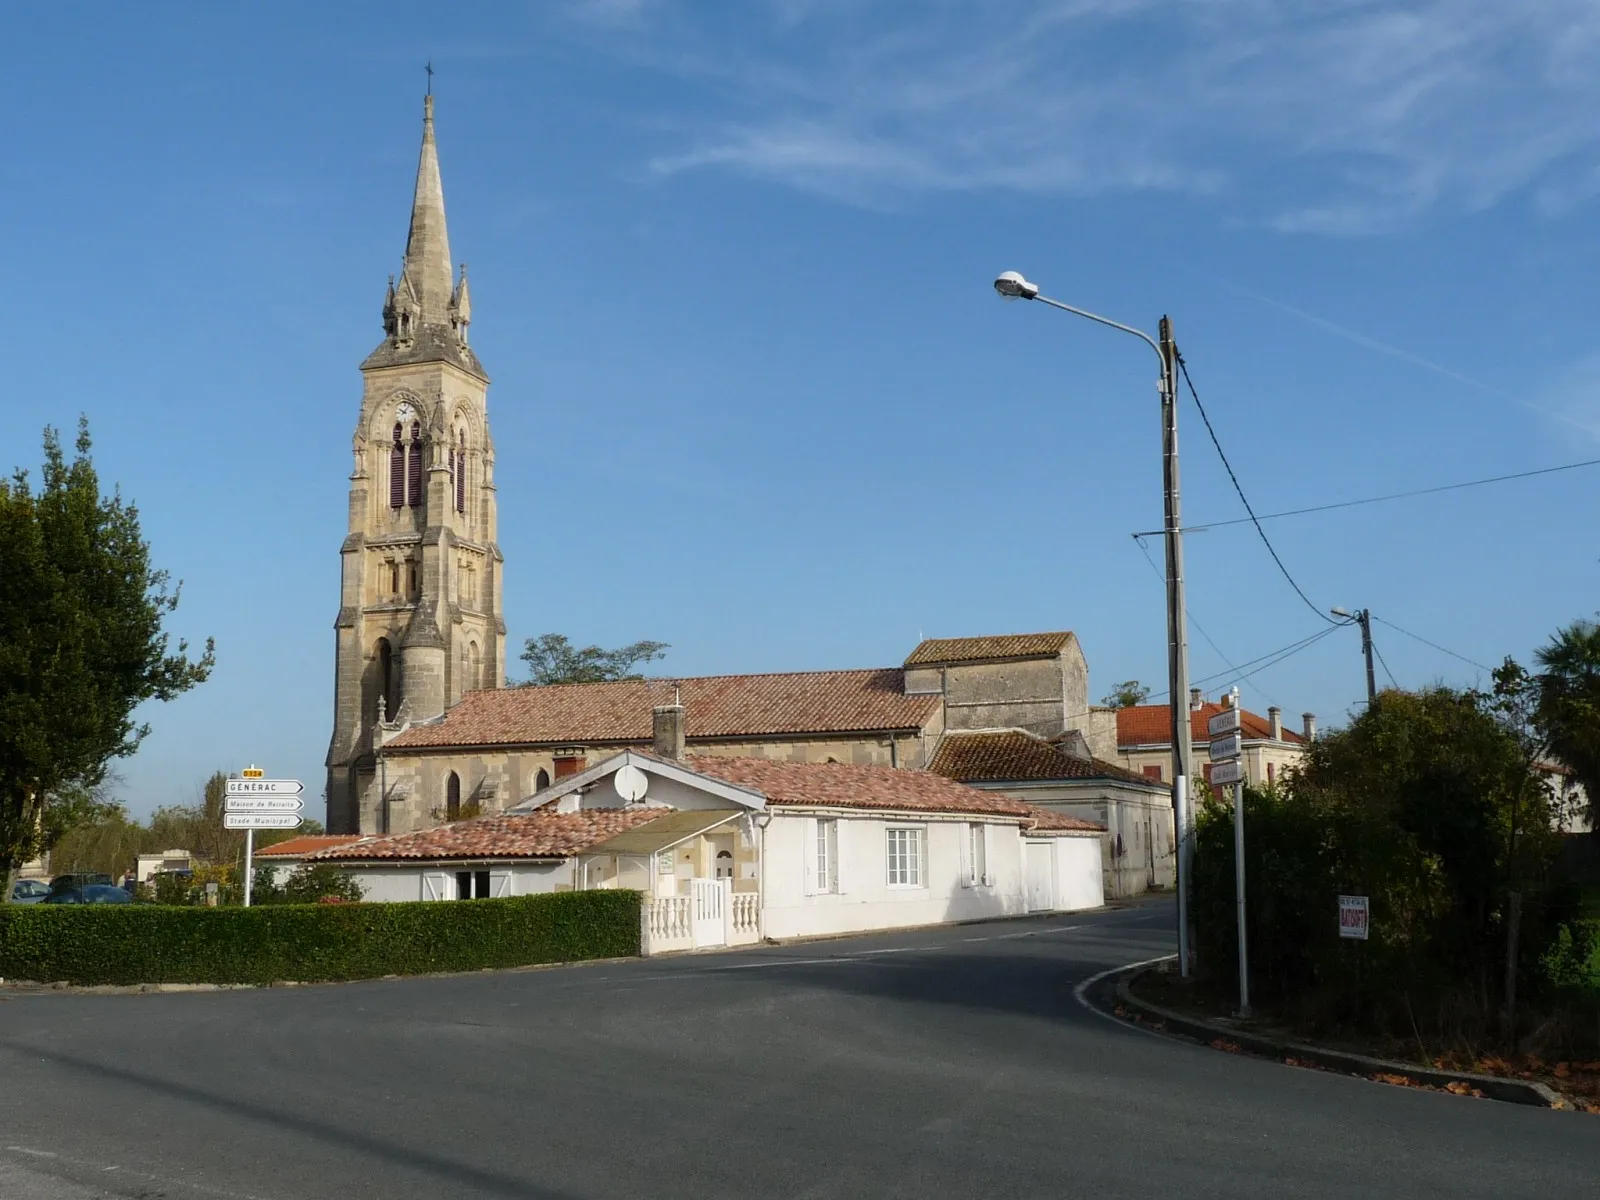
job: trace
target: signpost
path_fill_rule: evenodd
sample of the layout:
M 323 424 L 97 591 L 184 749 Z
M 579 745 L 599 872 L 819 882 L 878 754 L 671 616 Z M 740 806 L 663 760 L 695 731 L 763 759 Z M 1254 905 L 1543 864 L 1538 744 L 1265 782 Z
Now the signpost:
M 226 781 L 224 822 L 225 828 L 246 830 L 243 897 L 244 907 L 250 906 L 253 880 L 253 831 L 258 828 L 289 829 L 299 827 L 301 820 L 303 782 L 298 780 L 266 779 L 263 770 L 252 765 Z
M 1226 697 L 1226 707 L 1208 721 L 1209 756 L 1213 764 L 1210 782 L 1220 786 L 1232 784 L 1234 789 L 1236 888 L 1240 1016 L 1250 1016 L 1245 888 L 1243 787 L 1245 777 L 1242 760 L 1242 726 L 1237 687 Z

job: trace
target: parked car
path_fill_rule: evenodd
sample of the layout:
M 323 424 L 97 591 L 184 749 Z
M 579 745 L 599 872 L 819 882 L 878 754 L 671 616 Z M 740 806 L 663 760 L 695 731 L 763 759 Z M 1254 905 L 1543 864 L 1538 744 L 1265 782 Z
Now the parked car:
M 49 893 L 49 886 L 41 880 L 24 879 L 16 881 L 12 888 L 11 899 L 13 903 L 25 904 L 41 902 Z
M 132 903 L 132 896 L 120 886 L 96 883 L 74 888 L 55 889 L 41 902 L 47 904 L 125 904 Z

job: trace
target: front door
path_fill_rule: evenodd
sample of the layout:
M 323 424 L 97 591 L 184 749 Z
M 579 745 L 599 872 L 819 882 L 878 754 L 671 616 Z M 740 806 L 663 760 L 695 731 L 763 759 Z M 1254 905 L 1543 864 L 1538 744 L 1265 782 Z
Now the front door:
M 726 942 L 725 916 L 725 896 L 731 886 L 720 879 L 693 878 L 690 882 L 690 895 L 692 934 L 695 947 L 722 945 Z
M 713 858 L 713 876 L 717 879 L 733 880 L 735 862 L 734 857 L 733 836 L 729 835 L 716 835 L 710 839 Z
M 1053 845 L 1050 841 L 1041 840 L 1024 842 L 1025 874 L 1025 883 L 1028 912 L 1050 911 L 1054 909 L 1054 874 Z

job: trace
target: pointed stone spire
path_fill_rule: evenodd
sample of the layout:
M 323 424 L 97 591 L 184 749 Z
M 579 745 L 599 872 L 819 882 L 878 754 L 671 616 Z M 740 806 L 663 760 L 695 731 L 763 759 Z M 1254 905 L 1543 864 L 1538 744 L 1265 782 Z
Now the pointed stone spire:
M 441 180 L 433 123 L 433 96 L 425 97 L 422 143 L 402 279 L 409 283 L 420 306 L 420 322 L 426 324 L 448 324 L 453 288 L 452 271 Z

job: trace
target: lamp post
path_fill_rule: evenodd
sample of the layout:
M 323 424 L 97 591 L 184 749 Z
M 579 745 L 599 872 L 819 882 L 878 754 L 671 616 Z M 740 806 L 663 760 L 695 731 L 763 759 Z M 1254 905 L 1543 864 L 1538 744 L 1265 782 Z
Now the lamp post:
M 1177 840 L 1177 915 L 1180 975 L 1190 977 L 1192 939 L 1188 914 L 1193 845 L 1188 787 L 1193 749 L 1189 705 L 1189 681 L 1177 433 L 1177 391 L 1178 357 L 1170 320 L 1162 316 L 1156 339 L 1140 330 L 1042 295 L 1037 285 L 1011 270 L 994 280 L 995 291 L 1004 299 L 1033 300 L 1138 337 L 1155 352 L 1160 363 L 1159 389 L 1161 406 L 1168 661 L 1172 749 L 1172 799 Z

